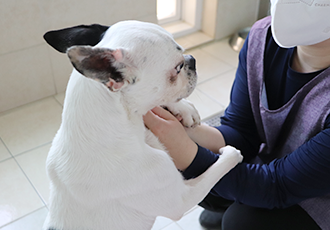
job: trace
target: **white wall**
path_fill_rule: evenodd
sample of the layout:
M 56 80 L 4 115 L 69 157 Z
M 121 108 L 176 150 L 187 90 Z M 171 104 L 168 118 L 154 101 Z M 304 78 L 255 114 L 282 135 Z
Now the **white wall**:
M 0 0 L 0 112 L 65 91 L 72 67 L 65 55 L 59 53 L 47 45 L 43 38 L 43 34 L 48 31 L 83 24 L 90 24 L 97 23 L 105 25 L 110 25 L 118 21 L 128 19 L 134 19 L 156 23 L 156 0 L 96 0 L 92 1 L 78 0 Z M 204 0 L 203 21 L 202 30 L 215 39 L 222 39 L 247 26 L 251 26 L 257 19 L 259 7 L 259 1 L 270 1 L 268 0 Z
M 225 38 L 246 27 L 251 27 L 258 18 L 259 12 L 259 7 L 260 3 L 268 2 L 270 0 L 204 0 L 203 19 L 202 24 L 202 28 L 203 32 L 217 40 L 220 39 Z M 262 9 L 260 15 L 264 10 Z
M 259 10 L 259 0 L 218 0 L 217 14 L 216 27 L 215 38 L 220 39 L 228 36 L 246 27 L 252 26 L 257 19 Z
M 75 0 L 0 0 L 0 112 L 49 96 L 59 93 L 64 91 L 72 69 L 71 65 L 65 55 L 58 53 L 46 44 L 43 38 L 43 34 L 48 31 L 83 24 L 90 24 L 97 23 L 106 25 L 110 25 L 118 21 L 128 19 L 134 19 L 156 23 L 156 0 L 95 0 L 91 1 Z
M 270 15 L 270 0 L 260 0 L 259 11 L 258 15 L 258 19 L 260 19 L 269 15 Z

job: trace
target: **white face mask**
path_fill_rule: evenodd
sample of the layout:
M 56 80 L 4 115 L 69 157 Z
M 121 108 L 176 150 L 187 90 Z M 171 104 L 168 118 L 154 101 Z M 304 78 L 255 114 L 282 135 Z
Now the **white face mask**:
M 271 0 L 271 10 L 272 20 L 271 24 L 273 37 L 278 45 L 285 48 L 294 47 L 300 45 L 312 45 L 321 42 L 330 38 L 330 0 Z

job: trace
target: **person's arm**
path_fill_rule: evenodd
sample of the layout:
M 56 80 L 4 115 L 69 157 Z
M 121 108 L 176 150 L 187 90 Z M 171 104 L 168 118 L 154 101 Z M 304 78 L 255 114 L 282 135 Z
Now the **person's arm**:
M 186 129 L 187 133 L 192 140 L 194 141 L 199 145 L 210 150 L 215 153 L 219 154 L 219 149 L 225 146 L 226 145 L 222 134 L 217 128 L 203 124 L 200 125 L 194 128 L 190 128 Z
M 275 160 L 268 164 L 263 165 L 243 163 L 238 165 L 222 178 L 211 191 L 212 194 L 231 200 L 256 207 L 269 208 L 284 208 L 298 203 L 309 198 L 330 194 L 330 118 L 328 118 L 325 125 L 325 129 L 293 152 L 285 157 Z M 183 173 L 184 177 L 188 179 L 196 177 L 202 173 L 217 160 L 217 156 L 209 150 L 199 146 L 196 156 L 190 165 Z
M 218 182 L 211 192 L 216 195 L 232 200 L 256 207 L 267 208 L 284 208 L 298 203 L 306 199 L 325 195 L 330 193 L 330 119 L 327 120 L 327 128 L 321 132 L 290 154 L 282 158 L 275 160 L 268 164 L 261 165 L 244 163 L 237 166 Z
M 275 160 L 268 164 L 263 165 L 243 163 L 238 165 L 222 178 L 211 191 L 212 194 L 231 200 L 234 200 L 247 205 L 264 208 L 284 208 L 300 202 L 308 198 L 322 196 L 330 193 L 330 117 L 326 122 L 325 129 L 293 152 L 285 157 Z M 217 160 L 217 156 L 209 150 L 199 146 L 197 155 L 188 168 L 182 173 L 186 179 L 196 177 L 202 173 Z
M 155 136 L 157 136 L 160 142 L 164 144 L 168 152 L 171 156 L 175 165 L 179 170 L 184 171 L 191 163 L 194 159 L 196 155 L 198 148 L 196 143 L 190 139 L 181 123 L 168 111 L 160 107 L 155 107 L 144 116 L 144 122 L 147 128 L 151 130 Z

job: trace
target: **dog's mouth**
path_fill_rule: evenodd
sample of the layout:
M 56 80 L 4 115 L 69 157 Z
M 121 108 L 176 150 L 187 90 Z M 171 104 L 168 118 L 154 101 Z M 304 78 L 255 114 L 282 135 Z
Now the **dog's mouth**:
M 184 98 L 186 98 L 190 96 L 196 87 L 197 83 L 197 74 L 195 70 L 191 71 L 193 70 L 187 70 L 189 71 L 188 74 L 188 79 L 189 81 L 186 87 L 187 87 L 186 89 L 186 93 L 184 95 L 179 98 L 178 97 L 178 101 Z
M 181 96 L 182 97 L 178 99 L 178 101 L 191 95 L 195 88 L 197 84 L 197 78 L 196 65 L 196 61 L 194 57 L 190 55 L 184 55 L 185 63 L 185 64 L 184 68 L 187 75 L 188 82 L 185 95 Z
M 183 95 L 179 95 L 181 96 L 177 98 L 176 101 L 176 102 L 180 102 L 179 101 L 186 98 L 190 96 L 194 90 L 196 86 L 196 83 L 192 83 L 192 86 L 189 81 L 189 85 L 187 87 L 186 93 Z

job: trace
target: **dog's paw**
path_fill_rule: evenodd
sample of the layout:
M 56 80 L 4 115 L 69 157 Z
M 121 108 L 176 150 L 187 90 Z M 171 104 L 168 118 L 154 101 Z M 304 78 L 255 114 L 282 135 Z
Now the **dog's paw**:
M 220 158 L 225 158 L 233 162 L 235 165 L 242 162 L 243 160 L 243 156 L 241 154 L 240 150 L 237 149 L 229 145 L 224 147 L 219 150 L 220 156 Z
M 173 103 L 163 106 L 167 109 L 181 122 L 183 126 L 189 128 L 193 128 L 200 124 L 200 119 L 201 121 L 199 114 L 197 110 L 191 102 L 185 99 L 183 99 L 176 103 Z

